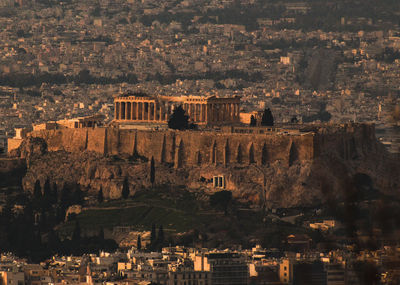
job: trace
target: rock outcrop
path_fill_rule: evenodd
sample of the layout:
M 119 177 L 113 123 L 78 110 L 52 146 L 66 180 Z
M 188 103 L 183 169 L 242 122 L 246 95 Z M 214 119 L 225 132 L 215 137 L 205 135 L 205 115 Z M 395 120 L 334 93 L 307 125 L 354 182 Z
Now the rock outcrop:
M 241 152 L 242 146 L 233 139 L 219 138 L 222 152 L 216 153 L 218 141 L 207 142 L 209 157 L 209 163 L 184 163 L 179 157 L 179 152 L 190 153 L 186 148 L 195 142 L 185 143 L 193 134 L 183 134 L 180 140 L 174 143 L 177 152 L 172 154 L 168 149 L 162 149 L 166 144 L 165 136 L 160 142 L 159 158 L 156 162 L 156 184 L 161 185 L 167 184 L 187 187 L 191 189 L 200 189 L 208 194 L 221 189 L 213 186 L 213 176 L 224 177 L 225 189 L 232 191 L 234 197 L 258 206 L 277 207 L 286 207 L 319 205 L 328 201 L 344 199 L 354 177 L 358 172 L 369 176 L 378 190 L 390 195 L 396 195 L 400 184 L 399 177 L 399 163 L 386 152 L 382 145 L 377 142 L 369 127 L 360 126 L 352 129 L 351 125 L 341 132 L 335 131 L 331 128 L 319 129 L 313 135 L 314 152 L 319 154 L 299 159 L 299 152 L 304 150 L 303 146 L 291 143 L 286 147 L 287 159 L 266 159 L 267 155 L 273 156 L 270 148 L 267 154 L 262 144 L 256 140 L 261 152 L 254 154 L 254 145 L 249 141 L 245 151 Z M 124 180 L 128 180 L 131 195 L 151 187 L 149 158 L 143 155 L 147 153 L 133 141 L 131 155 L 124 153 L 116 155 L 101 153 L 84 149 L 80 150 L 52 149 L 46 145 L 48 141 L 56 141 L 58 137 L 31 137 L 26 140 L 13 155 L 28 159 L 28 169 L 23 181 L 24 190 L 32 191 L 35 182 L 38 178 L 42 183 L 47 179 L 61 186 L 65 183 L 78 183 L 82 189 L 94 195 L 102 188 L 105 199 L 115 199 L 120 197 Z M 195 150 L 191 153 L 194 161 L 199 160 L 202 154 Z M 249 140 L 252 136 L 246 136 Z

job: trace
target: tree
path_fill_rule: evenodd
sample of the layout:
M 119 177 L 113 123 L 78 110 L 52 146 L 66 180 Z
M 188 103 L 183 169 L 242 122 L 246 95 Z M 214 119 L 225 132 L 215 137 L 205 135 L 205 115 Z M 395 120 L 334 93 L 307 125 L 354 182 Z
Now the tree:
M 140 233 L 137 238 L 137 249 L 140 250 L 141 250 L 141 246 L 142 248 L 141 243 L 141 238 Z
M 169 120 L 168 121 L 168 127 L 172 129 L 182 130 L 190 128 L 189 127 L 189 115 L 188 117 L 185 113 L 185 110 L 181 107 L 183 106 L 177 106 L 179 107 L 175 108 Z
M 99 231 L 98 238 L 99 236 L 99 239 L 103 241 L 105 237 L 104 236 L 104 230 L 102 226 Z
M 224 212 L 226 215 L 228 206 L 232 199 L 232 192 L 224 190 L 212 194 L 210 198 L 210 202 L 211 206 L 220 208 L 225 211 Z
M 80 188 L 81 187 L 77 184 L 76 184 L 72 199 L 74 205 L 75 204 L 82 205 L 83 203 L 83 198 L 84 194 Z
M 51 202 L 54 204 L 56 204 L 58 200 L 58 192 L 57 185 L 54 181 L 51 194 Z
M 153 186 L 154 186 L 155 178 L 155 170 L 154 159 L 152 156 L 150 166 L 150 181 L 152 185 Z
M 39 179 L 38 181 L 37 179 L 34 186 L 33 199 L 33 205 L 35 210 L 39 210 L 43 206 L 42 195 L 42 191 L 40 183 Z
M 157 245 L 159 248 L 163 248 L 162 247 L 164 243 L 164 234 L 163 227 L 164 226 L 160 225 L 158 231 L 157 241 Z
M 42 197 L 42 192 L 40 182 L 39 180 L 36 180 L 34 187 L 34 198 L 38 200 L 40 200 Z
M 44 182 L 43 193 L 43 198 L 44 208 L 47 210 L 51 208 L 52 198 L 52 193 L 49 179 L 46 179 L 45 184 Z
M 126 199 L 129 197 L 130 190 L 129 192 L 129 184 L 128 179 L 126 176 L 123 182 L 122 192 L 122 196 L 125 200 Z
M 274 124 L 274 119 L 271 111 L 270 108 L 266 108 L 268 109 L 265 109 L 262 116 L 261 125 L 264 126 L 273 126 Z
M 100 189 L 98 193 L 97 198 L 98 203 L 103 203 L 104 199 L 102 187 L 100 187 Z
M 76 220 L 75 226 L 72 236 L 72 242 L 78 242 L 78 244 L 81 238 L 81 232 L 80 225 L 78 220 Z
M 60 203 L 62 207 L 66 208 L 71 205 L 71 200 L 70 189 L 67 184 L 64 184 L 64 185 L 61 192 Z
M 150 248 L 153 249 L 156 243 L 156 226 L 157 225 L 153 224 L 152 225 L 150 240 Z
M 51 188 L 49 179 L 46 179 L 45 183 L 44 184 L 43 191 L 43 195 L 45 199 L 50 199 L 51 195 Z
M 250 122 L 250 126 L 256 126 L 257 122 L 257 121 L 254 116 L 255 115 L 251 115 Z
M 48 232 L 48 237 L 47 246 L 48 248 L 53 254 L 58 253 L 61 241 L 60 240 L 57 234 L 54 230 L 55 229 L 50 229 L 49 234 Z

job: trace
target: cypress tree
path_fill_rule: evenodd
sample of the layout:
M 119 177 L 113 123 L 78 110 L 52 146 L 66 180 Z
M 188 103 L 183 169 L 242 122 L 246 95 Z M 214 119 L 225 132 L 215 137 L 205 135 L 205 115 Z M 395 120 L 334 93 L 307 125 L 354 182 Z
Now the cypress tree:
M 53 230 L 55 229 L 51 229 L 48 235 L 48 239 L 47 246 L 49 250 L 53 253 L 58 253 L 60 246 L 61 241 L 60 240 L 57 233 Z
M 129 197 L 130 190 L 129 192 L 129 184 L 128 179 L 126 176 L 123 183 L 122 192 L 122 196 L 125 200 L 126 199 Z
M 44 198 L 50 198 L 51 194 L 51 190 L 49 178 L 48 180 L 47 178 L 44 184 L 43 190 L 43 194 Z
M 79 184 L 76 184 L 74 193 L 73 194 L 73 203 L 75 204 L 82 205 L 83 203 L 83 197 L 84 195 L 80 188 Z
M 101 241 L 105 240 L 104 239 L 104 230 L 102 226 L 99 231 L 99 235 L 98 236 Z
M 60 203 L 62 207 L 66 208 L 71 205 L 71 200 L 70 189 L 67 184 L 64 184 L 64 185 L 61 192 Z
M 100 189 L 98 193 L 97 198 L 98 203 L 103 203 L 104 199 L 102 187 L 100 187 Z
M 157 243 L 158 247 L 161 249 L 164 243 L 164 234 L 163 227 L 164 226 L 160 225 L 158 230 Z
M 153 186 L 154 186 L 155 178 L 155 170 L 154 159 L 152 156 L 150 166 L 150 181 L 152 185 Z
M 177 106 L 179 107 L 175 108 L 168 122 L 168 127 L 172 129 L 184 130 L 189 128 L 189 115 L 188 117 L 185 113 L 185 110 L 181 107 L 183 106 Z
M 81 232 L 80 225 L 78 220 L 76 220 L 75 226 L 72 236 L 72 242 L 75 243 L 75 242 L 79 243 L 81 238 Z
M 34 187 L 34 198 L 38 200 L 40 200 L 42 197 L 42 192 L 40 182 L 39 180 L 36 180 Z
M 57 185 L 54 181 L 51 194 L 51 201 L 54 205 L 55 204 L 58 202 L 58 190 Z
M 41 209 L 43 205 L 42 196 L 42 192 L 40 182 L 39 180 L 36 180 L 34 187 L 33 198 L 33 207 L 35 210 L 39 210 Z
M 43 191 L 43 197 L 44 209 L 48 210 L 49 209 L 51 208 L 52 194 L 51 188 L 50 186 L 50 182 L 47 178 L 44 184 Z
M 251 115 L 250 122 L 250 126 L 256 126 L 257 122 L 257 121 L 253 115 Z
M 271 111 L 270 108 L 266 108 L 268 109 L 265 109 L 262 116 L 261 125 L 264 126 L 273 126 L 274 124 L 274 119 Z
M 157 225 L 153 224 L 152 225 L 150 240 L 150 246 L 152 250 L 155 247 L 157 238 L 156 235 L 156 226 Z
M 141 243 L 141 238 L 140 233 L 137 238 L 137 249 L 140 250 L 141 250 L 141 246 L 142 248 Z

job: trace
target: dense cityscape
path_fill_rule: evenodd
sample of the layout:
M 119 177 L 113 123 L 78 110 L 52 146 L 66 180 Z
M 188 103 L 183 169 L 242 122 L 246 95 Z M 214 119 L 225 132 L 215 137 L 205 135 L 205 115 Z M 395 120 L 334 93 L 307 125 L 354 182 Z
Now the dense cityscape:
M 204 0 L 128 0 L 108 1 L 0 0 L 0 284 L 144 284 L 194 285 L 275 284 L 400 284 L 400 202 L 398 198 L 400 137 L 400 3 L 395 0 L 372 1 Z

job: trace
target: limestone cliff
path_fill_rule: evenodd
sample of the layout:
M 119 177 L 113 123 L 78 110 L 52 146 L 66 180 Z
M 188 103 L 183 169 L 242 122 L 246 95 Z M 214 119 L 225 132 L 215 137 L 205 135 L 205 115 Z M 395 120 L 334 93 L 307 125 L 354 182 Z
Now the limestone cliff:
M 48 179 L 60 185 L 67 183 L 79 183 L 82 189 L 94 194 L 102 187 L 105 197 L 111 199 L 120 198 L 123 182 L 126 177 L 129 181 L 131 194 L 150 187 L 149 174 L 149 159 L 154 156 L 156 163 L 156 183 L 183 186 L 208 192 L 217 191 L 212 182 L 214 176 L 224 176 L 226 189 L 233 192 L 234 197 L 258 206 L 265 204 L 270 207 L 286 207 L 318 205 L 327 201 L 341 199 L 345 196 L 353 176 L 357 173 L 363 173 L 369 175 L 377 188 L 386 193 L 395 195 L 399 184 L 399 163 L 388 155 L 375 138 L 372 127 L 368 125 L 342 125 L 344 126 L 311 127 L 303 132 L 294 135 L 286 134 L 244 134 L 201 132 L 192 131 L 182 132 L 150 132 L 128 131 L 124 132 L 113 129 L 103 129 L 61 130 L 33 133 L 13 155 L 28 159 L 28 169 L 23 181 L 24 189 L 32 190 L 36 180 Z

